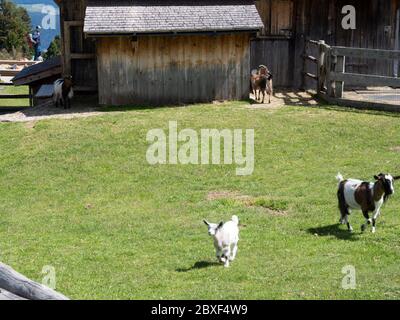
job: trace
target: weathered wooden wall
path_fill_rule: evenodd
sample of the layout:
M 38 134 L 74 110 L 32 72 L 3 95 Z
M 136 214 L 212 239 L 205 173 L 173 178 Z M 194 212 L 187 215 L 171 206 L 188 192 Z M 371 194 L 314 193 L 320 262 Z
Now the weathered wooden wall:
M 395 49 L 397 23 L 396 14 L 397 10 L 400 6 L 400 0 L 256 0 L 257 6 L 264 22 L 265 28 L 260 39 L 252 43 L 252 67 L 263 61 L 274 71 L 276 86 L 289 86 L 300 87 L 304 85 L 302 73 L 305 63 L 301 57 L 304 52 L 305 40 L 309 39 L 318 40 L 325 40 L 327 44 L 332 45 L 360 47 L 382 49 Z M 346 71 L 390 76 L 394 74 L 395 63 L 391 61 L 384 61 L 353 59 L 348 59 L 346 65 Z M 341 11 L 344 5 L 355 5 L 357 16 L 357 30 L 344 30 L 341 25 L 343 15 Z M 306 87 L 311 83 L 305 83 Z
M 148 36 L 138 37 L 136 43 L 130 37 L 99 38 L 97 42 L 97 50 L 99 85 L 99 100 L 100 104 L 116 105 L 145 103 L 156 104 L 206 102 L 206 101 L 247 98 L 249 93 L 250 49 L 250 34 L 243 33 L 226 35 L 166 36 Z
M 278 87 L 291 87 L 293 80 L 293 52 L 294 48 L 292 38 L 293 34 L 294 8 L 295 4 L 293 0 L 257 0 L 256 4 L 264 23 L 265 27 L 258 39 L 252 41 L 251 46 L 251 69 L 255 68 L 261 64 L 267 65 L 273 74 L 274 78 L 274 85 Z

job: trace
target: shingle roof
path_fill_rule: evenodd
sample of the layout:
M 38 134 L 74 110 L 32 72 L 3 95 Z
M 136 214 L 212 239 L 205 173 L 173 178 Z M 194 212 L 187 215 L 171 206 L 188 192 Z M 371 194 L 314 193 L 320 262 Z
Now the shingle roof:
M 192 0 L 174 1 L 149 0 L 145 1 L 127 0 L 118 1 L 90 0 L 87 6 L 84 27 L 84 32 L 88 34 L 111 34 L 174 33 L 228 31 L 255 31 L 262 28 L 263 24 L 254 2 L 249 0 L 232 0 L 222 1 L 200 0 L 196 1 Z
M 11 81 L 15 84 L 23 84 L 30 83 L 31 79 L 27 79 L 30 77 L 35 76 L 35 81 L 42 78 L 40 74 L 53 70 L 55 74 L 61 73 L 61 56 L 56 57 L 42 62 L 25 68 L 14 77 Z M 50 74 L 53 75 L 53 73 Z

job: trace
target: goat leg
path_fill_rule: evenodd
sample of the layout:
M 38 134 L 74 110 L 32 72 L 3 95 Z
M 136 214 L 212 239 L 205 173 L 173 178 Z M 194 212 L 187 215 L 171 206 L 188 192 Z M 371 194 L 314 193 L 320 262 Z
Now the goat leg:
M 366 223 L 361 226 L 361 231 L 364 232 L 366 230 L 367 226 L 371 224 L 372 222 L 369 216 L 368 211 L 363 211 L 363 214 L 366 220 Z
M 230 261 L 234 261 L 235 260 L 238 248 L 238 244 L 236 243 L 234 243 L 234 244 L 231 256 L 229 259 Z

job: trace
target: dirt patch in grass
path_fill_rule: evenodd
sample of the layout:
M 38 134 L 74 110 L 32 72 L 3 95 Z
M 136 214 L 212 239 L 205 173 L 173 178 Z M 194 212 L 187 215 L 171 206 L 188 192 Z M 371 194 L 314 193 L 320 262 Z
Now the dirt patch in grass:
M 29 121 L 31 122 L 27 122 L 26 121 L 25 126 L 27 129 L 31 129 L 31 130 L 35 128 L 36 124 L 36 121 Z
M 396 147 L 391 147 L 390 150 L 391 151 L 400 153 L 400 146 L 394 146 Z
M 208 193 L 207 198 L 208 201 L 212 201 L 224 199 L 230 199 L 243 201 L 246 200 L 251 199 L 251 197 L 246 195 L 241 195 L 239 192 L 235 191 L 213 191 Z
M 278 199 L 274 199 L 267 197 L 254 197 L 247 195 L 243 195 L 236 191 L 213 191 L 208 193 L 207 198 L 208 201 L 227 200 L 233 200 L 248 208 L 257 210 L 261 210 L 266 213 L 270 215 L 279 216 L 284 216 L 288 215 L 288 202 L 284 200 Z
M 268 214 L 276 216 L 287 216 L 288 214 L 288 204 L 286 201 L 282 200 L 266 198 L 257 198 L 246 204 L 249 207 L 257 210 L 261 210 Z

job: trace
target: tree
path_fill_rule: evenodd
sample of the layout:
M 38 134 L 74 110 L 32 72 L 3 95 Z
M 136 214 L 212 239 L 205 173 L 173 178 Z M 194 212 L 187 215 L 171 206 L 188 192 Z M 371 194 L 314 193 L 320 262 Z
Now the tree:
M 51 43 L 44 57 L 46 60 L 61 55 L 61 40 L 60 36 L 56 36 Z
M 32 50 L 29 46 L 27 39 L 27 37 L 30 32 L 31 19 L 26 9 L 15 5 L 14 3 L 8 0 L 0 0 L 0 51 L 4 50 L 11 54 L 15 57 L 19 55 L 26 57 L 30 57 L 32 54 Z

